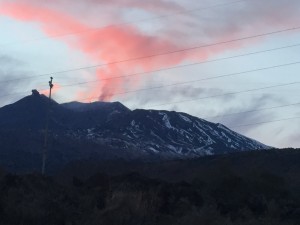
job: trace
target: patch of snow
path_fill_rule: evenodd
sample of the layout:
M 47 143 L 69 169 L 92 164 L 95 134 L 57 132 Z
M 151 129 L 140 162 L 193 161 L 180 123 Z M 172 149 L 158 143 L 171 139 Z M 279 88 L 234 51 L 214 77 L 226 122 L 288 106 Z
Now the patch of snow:
M 210 148 L 207 148 L 209 149 L 204 150 L 205 154 L 208 155 L 213 155 L 215 154 L 211 151 L 214 149 Z
M 135 120 L 132 120 L 131 122 L 131 126 L 135 126 Z
M 152 147 L 148 147 L 148 149 L 156 153 L 158 153 L 160 152 Z
M 187 117 L 180 113 L 179 112 L 179 116 L 185 121 L 191 123 L 192 121 Z
M 167 145 L 167 147 L 175 152 L 177 152 L 177 148 L 172 145 Z
M 170 122 L 168 115 L 164 113 L 161 113 L 162 116 L 163 114 L 163 118 L 162 119 L 164 123 L 167 128 L 172 129 L 173 128 Z
M 162 142 L 166 142 L 162 139 L 151 130 L 150 134 L 158 139 Z

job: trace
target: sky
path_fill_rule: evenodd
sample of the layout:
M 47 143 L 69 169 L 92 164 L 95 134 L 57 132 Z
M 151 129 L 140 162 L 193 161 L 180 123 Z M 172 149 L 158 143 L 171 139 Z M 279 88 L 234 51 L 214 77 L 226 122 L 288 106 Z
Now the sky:
M 48 95 L 48 81 L 52 75 L 54 79 L 53 98 L 60 103 L 74 101 L 86 102 L 103 101 L 119 101 L 131 109 L 143 108 L 181 111 L 217 123 L 221 123 L 238 132 L 274 147 L 300 147 L 300 77 L 299 73 L 300 65 L 300 0 L 200 0 L 196 1 L 188 0 L 76 0 L 0 0 L 0 84 L 0 106 L 10 104 L 30 94 L 33 88 Z

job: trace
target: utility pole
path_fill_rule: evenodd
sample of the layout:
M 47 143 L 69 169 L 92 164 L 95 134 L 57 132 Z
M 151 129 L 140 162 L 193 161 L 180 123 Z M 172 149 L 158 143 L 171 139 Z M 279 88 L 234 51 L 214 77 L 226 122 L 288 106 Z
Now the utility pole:
M 51 99 L 52 89 L 54 85 L 53 86 L 52 80 L 53 82 L 53 77 L 50 77 L 49 86 L 50 90 L 49 91 L 49 99 L 47 109 L 46 125 L 45 129 L 44 144 L 43 148 L 42 165 L 42 173 L 44 176 L 45 172 L 46 159 L 48 144 L 48 137 L 49 121 L 50 115 Z

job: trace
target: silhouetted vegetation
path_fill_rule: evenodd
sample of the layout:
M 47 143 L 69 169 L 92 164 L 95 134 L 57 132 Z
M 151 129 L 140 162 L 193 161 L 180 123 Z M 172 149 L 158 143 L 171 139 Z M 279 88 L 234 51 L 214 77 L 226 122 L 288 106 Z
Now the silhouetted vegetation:
M 299 150 L 277 151 L 249 153 L 210 157 L 187 161 L 178 161 L 156 164 L 138 164 L 130 166 L 116 162 L 115 167 L 119 170 L 118 174 L 114 171 L 105 174 L 104 168 L 91 176 L 82 177 L 75 174 L 71 177 L 65 172 L 56 177 L 44 177 L 38 174 L 18 175 L 0 172 L 0 220 L 2 225 L 58 225 L 62 224 L 69 225 L 115 225 L 126 224 L 161 225 L 165 224 L 180 225 L 197 225 L 201 224 L 212 225 L 280 225 L 299 225 L 300 219 L 300 200 L 299 185 L 300 179 Z M 160 174 L 155 172 L 164 169 Z

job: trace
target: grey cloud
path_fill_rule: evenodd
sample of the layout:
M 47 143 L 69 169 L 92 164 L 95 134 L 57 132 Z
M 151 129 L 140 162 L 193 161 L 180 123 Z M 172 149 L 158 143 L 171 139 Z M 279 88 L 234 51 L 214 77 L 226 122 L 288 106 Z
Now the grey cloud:
M 283 146 L 289 147 L 300 148 L 300 136 L 299 131 L 298 133 L 294 133 L 290 135 L 281 142 L 283 142 Z M 299 124 L 299 121 L 298 122 Z
M 0 63 L 1 67 L 6 66 L 17 65 L 15 64 L 20 62 L 19 61 L 11 58 L 11 57 L 4 55 L 0 55 Z
M 94 14 L 94 19 L 98 18 L 101 11 L 101 17 L 110 17 L 102 14 L 112 13 L 114 17 L 122 14 L 124 9 L 130 10 L 134 9 L 138 9 L 157 14 L 157 13 L 176 12 L 184 9 L 180 4 L 175 1 L 163 0 L 153 0 L 149 1 L 133 0 L 108 0 L 75 0 L 77 1 L 69 0 L 53 0 L 49 1 L 31 0 L 4 0 L 2 1 L 10 2 L 14 1 L 19 3 L 20 2 L 27 4 L 32 4 L 32 3 L 46 7 L 51 7 L 63 9 L 76 14 L 84 12 Z M 89 17 L 91 15 L 85 15 Z M 113 20 L 113 17 L 110 18 Z
M 236 105 L 232 108 L 223 111 L 223 115 L 229 114 L 237 112 L 250 111 L 254 112 L 235 114 L 218 118 L 214 118 L 215 122 L 219 122 L 224 124 L 229 127 L 233 127 L 234 128 L 241 125 L 249 124 L 253 124 L 271 120 L 275 118 L 276 114 L 276 111 L 272 110 L 253 111 L 253 110 L 258 110 L 264 108 L 268 105 L 278 105 L 286 103 L 285 99 L 277 98 L 269 94 L 264 94 L 260 96 L 253 98 L 245 103 L 242 102 L 238 103 L 243 105 Z M 246 126 L 238 128 L 241 129 L 246 133 L 256 128 L 256 126 Z
M 162 105 L 167 104 L 175 110 L 179 109 L 175 107 L 168 103 L 176 102 L 182 102 L 193 100 L 196 102 L 197 99 L 201 100 L 201 98 L 207 99 L 211 96 L 221 95 L 227 93 L 221 89 L 215 88 L 209 88 L 197 87 L 190 85 L 177 85 L 179 86 L 161 88 L 157 89 L 152 89 L 144 91 L 140 91 L 135 93 L 129 94 L 123 97 L 124 100 L 129 99 L 132 101 L 135 101 L 136 105 L 145 107 L 149 107 L 157 105 Z M 233 95 L 223 95 L 225 96 L 220 96 L 216 98 L 220 101 L 224 101 L 226 98 L 226 101 L 232 100 L 236 97 Z M 160 86 L 158 85 L 154 85 L 155 83 L 152 84 L 148 86 L 150 87 Z
M 188 43 L 208 43 L 218 41 L 229 40 L 233 38 L 255 34 L 262 32 L 271 31 L 300 25 L 297 21 L 300 13 L 300 2 L 297 0 L 286 1 L 278 0 L 252 0 L 220 7 L 196 11 L 189 13 L 184 16 L 178 16 L 166 21 L 165 20 L 166 26 L 160 31 L 175 41 L 181 41 L 183 36 Z M 190 34 L 187 41 L 186 34 Z M 175 23 L 176 21 L 176 26 L 170 26 Z M 206 54 L 210 54 L 209 50 Z
M 27 71 L 21 69 L 24 65 L 24 63 L 7 55 L 0 55 L 0 82 L 1 86 L 0 93 L 0 106 L 4 106 L 2 105 L 9 103 L 11 100 L 15 100 L 16 98 L 24 96 L 27 90 L 29 95 L 30 94 L 30 90 L 28 90 L 29 86 L 32 82 L 30 80 L 22 79 L 23 78 L 30 75 L 31 74 Z M 23 89 L 24 93 L 22 91 Z

